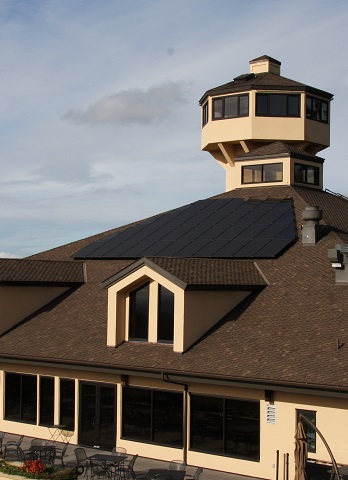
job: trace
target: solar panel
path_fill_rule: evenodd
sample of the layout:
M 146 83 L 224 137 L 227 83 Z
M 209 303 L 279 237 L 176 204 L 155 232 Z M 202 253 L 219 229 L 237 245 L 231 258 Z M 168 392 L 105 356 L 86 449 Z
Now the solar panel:
M 291 199 L 268 199 L 264 200 L 254 199 L 245 200 L 241 198 L 225 198 L 201 200 L 162 214 L 92 243 L 75 254 L 74 258 L 140 258 L 144 256 L 158 256 L 224 258 L 271 258 L 277 256 L 296 239 L 293 208 Z

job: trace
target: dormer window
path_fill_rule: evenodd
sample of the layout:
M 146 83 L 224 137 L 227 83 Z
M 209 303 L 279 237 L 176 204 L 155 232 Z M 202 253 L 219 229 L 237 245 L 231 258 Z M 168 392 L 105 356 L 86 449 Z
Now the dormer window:
M 286 94 L 256 93 L 256 116 L 285 117 L 300 117 L 300 94 Z
M 283 163 L 273 163 L 269 164 L 248 165 L 242 167 L 242 183 L 245 184 L 256 183 L 281 182 L 283 179 Z
M 158 342 L 167 343 L 173 343 L 174 329 L 174 294 L 163 286 L 159 285 L 158 296 Z
M 295 163 L 295 182 L 313 185 L 319 186 L 320 174 L 320 168 L 315 166 Z
M 147 284 L 130 293 L 129 312 L 129 339 L 137 341 L 148 341 L 149 308 L 149 284 Z
M 237 95 L 222 97 L 217 98 L 213 99 L 213 120 L 217 120 L 224 119 L 241 117 L 249 115 L 249 97 L 248 93 L 243 95 Z

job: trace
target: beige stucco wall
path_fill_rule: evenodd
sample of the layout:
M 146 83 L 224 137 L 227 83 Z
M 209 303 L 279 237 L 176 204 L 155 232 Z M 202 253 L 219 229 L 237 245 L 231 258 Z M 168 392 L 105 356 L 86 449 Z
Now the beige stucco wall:
M 36 311 L 49 303 L 69 289 L 65 287 L 12 286 L 0 286 L 0 334 L 2 334 L 17 323 Z
M 276 479 L 276 463 L 277 449 L 279 453 L 279 479 L 283 480 L 283 468 L 284 454 L 289 454 L 289 479 L 294 477 L 294 438 L 296 423 L 296 409 L 316 410 L 317 426 L 329 444 L 338 463 L 347 463 L 348 453 L 348 441 L 344 427 L 348 421 L 348 399 L 296 393 L 274 392 L 274 404 L 276 408 L 276 424 L 267 424 L 266 417 L 267 403 L 262 389 L 216 385 L 209 385 L 202 383 L 189 383 L 188 388 L 190 393 L 229 397 L 241 399 L 252 399 L 260 401 L 260 413 L 261 457 L 259 462 L 255 462 L 228 457 L 188 451 L 187 456 L 187 464 L 194 465 L 268 479 Z M 76 394 L 75 403 L 76 425 L 74 434 L 71 438 L 71 443 L 77 444 L 78 418 L 79 380 L 83 380 L 117 384 L 117 403 L 116 444 L 125 447 L 129 453 L 137 453 L 142 456 L 167 460 L 183 458 L 183 450 L 148 444 L 143 444 L 121 439 L 121 423 L 122 413 L 121 402 L 122 392 L 120 375 L 108 373 L 84 372 L 72 369 L 57 369 L 46 367 L 35 367 L 27 365 L 1 364 L 0 368 L 6 371 L 55 376 L 57 386 L 59 378 L 74 378 L 76 382 Z M 20 434 L 48 439 L 50 435 L 48 428 L 3 420 L 3 397 L 0 397 L 0 430 Z M 131 376 L 127 380 L 128 385 L 177 391 L 183 391 L 185 387 L 164 382 L 160 379 Z M 329 456 L 320 438 L 317 435 L 317 453 L 308 455 L 312 458 L 329 461 Z M 56 388 L 56 422 L 59 422 L 59 390 Z M 0 376 L 1 386 L 4 381 L 2 370 Z M 188 428 L 188 441 L 190 432 Z

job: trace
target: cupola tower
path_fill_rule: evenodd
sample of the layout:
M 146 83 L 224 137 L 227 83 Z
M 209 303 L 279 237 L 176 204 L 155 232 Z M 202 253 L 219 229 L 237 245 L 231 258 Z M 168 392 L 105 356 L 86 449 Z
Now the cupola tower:
M 330 105 L 333 95 L 327 92 L 281 76 L 280 72 L 281 62 L 266 55 L 251 60 L 249 73 L 239 75 L 230 82 L 208 90 L 200 100 L 202 111 L 202 150 L 209 151 L 226 171 L 226 191 L 237 188 L 276 184 L 309 186 L 310 188 L 323 189 L 323 158 L 316 154 L 330 145 Z

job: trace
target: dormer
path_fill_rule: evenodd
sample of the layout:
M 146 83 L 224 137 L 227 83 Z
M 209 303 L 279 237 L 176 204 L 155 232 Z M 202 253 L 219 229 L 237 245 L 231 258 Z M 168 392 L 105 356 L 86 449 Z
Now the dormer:
M 306 156 L 305 164 L 317 168 L 318 164 L 322 165 L 323 158 L 314 158 L 317 153 L 330 145 L 330 105 L 333 95 L 329 93 L 286 78 L 280 75 L 281 62 L 265 55 L 250 61 L 250 72 L 236 77 L 230 82 L 209 90 L 203 96 L 200 101 L 202 108 L 202 150 L 209 151 L 216 160 L 222 165 L 226 172 L 226 190 L 249 186 L 243 180 L 241 172 L 243 166 L 249 166 L 253 159 L 255 165 L 266 165 L 268 162 L 256 157 L 256 151 L 262 147 L 278 142 L 285 144 Z M 281 175 L 279 165 L 267 169 L 276 169 L 275 181 L 279 184 L 296 184 L 300 174 L 294 170 L 295 161 L 286 165 L 283 161 L 283 169 Z M 309 186 L 313 188 L 322 188 L 322 166 L 319 170 L 319 180 Z M 243 155 L 249 155 L 248 164 L 243 165 Z M 265 181 L 266 173 L 261 183 L 270 183 Z M 305 166 L 302 174 L 306 177 Z M 308 157 L 312 157 L 313 163 Z
M 23 320 L 71 289 L 75 288 L 84 283 L 85 279 L 84 264 L 79 262 L 64 261 L 31 260 L 21 259 L 0 259 L 0 335 L 7 331 Z
M 107 345 L 114 348 L 124 342 L 145 342 L 171 345 L 175 352 L 184 352 L 227 314 L 254 291 L 267 284 L 253 262 L 247 261 L 226 262 L 220 259 L 159 258 L 142 258 L 103 282 L 108 291 L 108 312 Z

